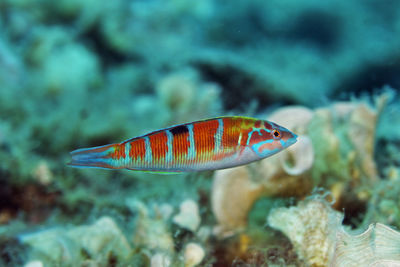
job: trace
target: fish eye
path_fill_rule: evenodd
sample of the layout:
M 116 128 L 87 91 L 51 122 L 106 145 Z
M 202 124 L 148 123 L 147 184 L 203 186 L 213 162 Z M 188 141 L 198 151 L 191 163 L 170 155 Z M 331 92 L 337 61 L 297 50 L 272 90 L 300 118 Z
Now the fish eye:
M 271 133 L 272 133 L 273 138 L 277 140 L 281 139 L 282 135 L 281 135 L 280 131 L 276 130 L 278 129 L 273 129 Z

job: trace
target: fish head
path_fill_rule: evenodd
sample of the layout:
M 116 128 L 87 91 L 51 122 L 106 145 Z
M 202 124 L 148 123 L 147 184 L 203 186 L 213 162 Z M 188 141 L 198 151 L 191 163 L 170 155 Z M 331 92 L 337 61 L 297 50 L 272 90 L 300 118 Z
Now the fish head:
M 268 121 L 262 121 L 261 127 L 257 128 L 253 128 L 249 134 L 249 138 L 248 143 L 253 152 L 260 158 L 264 158 L 273 155 L 297 142 L 297 135 L 285 128 L 275 123 Z

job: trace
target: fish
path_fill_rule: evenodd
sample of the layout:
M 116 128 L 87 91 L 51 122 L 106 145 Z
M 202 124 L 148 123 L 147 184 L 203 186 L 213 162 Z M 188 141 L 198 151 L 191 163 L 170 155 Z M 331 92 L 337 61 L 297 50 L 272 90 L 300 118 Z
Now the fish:
M 275 154 L 294 144 L 297 140 L 297 135 L 285 128 L 273 122 L 249 117 L 235 116 L 227 116 L 196 121 L 172 126 L 129 139 L 120 143 L 88 148 L 78 149 L 71 152 L 72 160 L 68 165 L 74 167 L 86 167 L 112 169 L 124 169 L 149 172 L 168 173 L 191 172 L 224 169 L 243 165 L 266 158 Z

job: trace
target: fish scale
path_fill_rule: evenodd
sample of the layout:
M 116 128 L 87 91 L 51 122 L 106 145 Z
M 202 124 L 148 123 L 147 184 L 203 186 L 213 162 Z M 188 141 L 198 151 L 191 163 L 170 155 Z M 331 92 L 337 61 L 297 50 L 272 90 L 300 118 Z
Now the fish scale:
M 124 142 L 97 147 L 76 150 L 71 152 L 72 160 L 69 165 L 75 167 L 89 167 L 159 172 L 181 172 L 222 169 L 246 164 L 269 156 L 282 150 L 296 142 L 296 135 L 287 129 L 272 122 L 247 117 L 234 116 L 230 117 L 220 117 L 172 126 L 137 137 L 129 139 Z

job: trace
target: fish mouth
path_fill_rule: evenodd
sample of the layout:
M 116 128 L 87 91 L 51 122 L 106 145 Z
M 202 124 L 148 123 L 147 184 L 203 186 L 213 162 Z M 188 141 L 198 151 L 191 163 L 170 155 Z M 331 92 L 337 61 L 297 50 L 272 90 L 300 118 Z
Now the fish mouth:
M 294 134 L 293 133 L 293 137 L 289 138 L 286 142 L 288 147 L 289 146 L 290 146 L 297 142 L 298 135 Z

